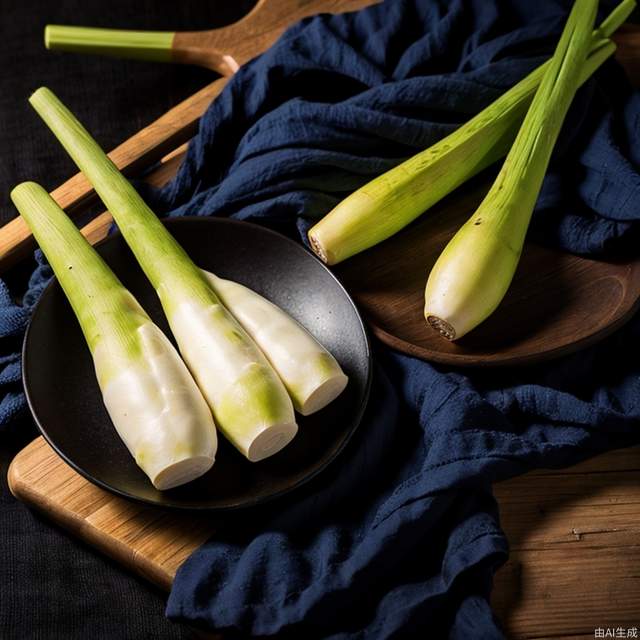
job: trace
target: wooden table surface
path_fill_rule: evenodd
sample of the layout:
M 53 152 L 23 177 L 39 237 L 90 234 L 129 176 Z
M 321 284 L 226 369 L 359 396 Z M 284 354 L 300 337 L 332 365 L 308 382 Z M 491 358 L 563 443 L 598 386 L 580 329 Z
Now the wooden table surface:
M 509 540 L 511 551 L 509 562 L 497 573 L 492 605 L 512 638 L 561 638 L 565 640 L 595 638 L 597 629 L 640 629 L 640 446 L 604 454 L 565 470 L 540 470 L 496 485 L 495 492 L 500 505 L 501 522 Z

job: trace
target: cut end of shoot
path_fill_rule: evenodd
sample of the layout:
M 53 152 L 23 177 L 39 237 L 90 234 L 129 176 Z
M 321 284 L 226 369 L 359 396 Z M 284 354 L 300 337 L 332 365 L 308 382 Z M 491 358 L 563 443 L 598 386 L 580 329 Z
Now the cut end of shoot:
M 169 490 L 188 483 L 198 478 L 211 469 L 216 459 L 206 456 L 199 456 L 181 460 L 163 469 L 154 477 L 150 478 L 155 488 L 161 491 Z
M 295 422 L 291 422 L 283 424 L 272 426 L 264 430 L 252 441 L 245 454 L 248 460 L 252 462 L 259 462 L 279 452 L 291 442 L 297 433 L 298 428 Z
M 323 247 L 319 239 L 312 228 L 308 235 L 309 242 L 312 249 L 315 254 L 326 264 L 332 264 L 329 260 L 328 256 Z
M 339 371 L 314 388 L 303 403 L 296 405 L 296 408 L 301 415 L 306 416 L 310 415 L 319 411 L 329 404 L 343 392 L 348 383 L 348 377 L 340 371 Z
M 46 49 L 51 49 L 51 32 L 52 28 L 55 28 L 54 25 L 46 25 L 44 31 L 44 44 Z
M 453 326 L 443 319 L 433 315 L 431 315 L 426 312 L 426 319 L 429 325 L 438 332 L 441 336 L 450 341 L 456 340 L 456 332 Z

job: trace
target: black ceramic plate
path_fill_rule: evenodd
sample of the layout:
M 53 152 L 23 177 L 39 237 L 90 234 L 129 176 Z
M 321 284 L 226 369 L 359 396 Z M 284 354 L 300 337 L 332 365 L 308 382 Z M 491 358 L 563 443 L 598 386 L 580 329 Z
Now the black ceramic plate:
M 255 505 L 288 492 L 315 476 L 339 454 L 360 422 L 368 397 L 371 367 L 369 346 L 363 323 L 351 299 L 329 270 L 300 245 L 277 233 L 252 224 L 212 218 L 183 218 L 166 221 L 169 229 L 198 265 L 248 286 L 279 305 L 310 330 L 336 357 L 351 380 L 342 395 L 324 410 L 306 418 L 299 417 L 299 432 L 293 442 L 281 452 L 260 463 L 250 463 L 220 436 L 217 458 L 212 470 L 192 483 L 163 493 L 156 490 L 135 463 L 115 431 L 103 405 L 90 354 L 70 306 L 56 280 L 47 287 L 35 309 L 23 346 L 24 385 L 31 411 L 44 437 L 66 462 L 90 481 L 121 496 L 164 507 L 216 510 L 225 510 Z M 156 296 L 119 233 L 98 244 L 98 251 L 166 334 L 171 336 Z

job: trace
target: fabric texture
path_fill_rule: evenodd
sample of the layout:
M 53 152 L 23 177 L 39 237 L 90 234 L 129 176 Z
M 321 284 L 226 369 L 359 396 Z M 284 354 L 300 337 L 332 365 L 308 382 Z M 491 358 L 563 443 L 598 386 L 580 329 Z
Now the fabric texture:
M 168 616 L 204 627 L 262 635 L 334 638 L 448 637 L 455 639 L 504 637 L 487 604 L 494 570 L 506 559 L 508 545 L 501 528 L 490 484 L 536 467 L 560 467 L 605 450 L 640 442 L 640 363 L 637 351 L 640 317 L 605 341 L 578 354 L 526 369 L 473 372 L 430 365 L 374 344 L 376 363 L 370 406 L 359 431 L 339 459 L 305 489 L 268 507 L 233 517 L 179 569 L 168 604 Z M 570 3 L 550 0 L 392 0 L 355 14 L 309 18 L 288 31 L 269 51 L 241 69 L 206 113 L 177 178 L 160 193 L 147 193 L 157 210 L 172 215 L 221 215 L 263 223 L 303 241 L 307 228 L 352 190 L 453 130 L 542 62 L 553 51 Z M 640 97 L 629 86 L 616 62 L 611 61 L 576 95 L 538 201 L 532 232 L 541 241 L 579 254 L 617 256 L 629 251 L 637 239 L 640 211 Z M 43 264 L 34 275 L 25 307 L 2 304 L 5 332 L 21 333 L 28 318 L 29 306 L 50 273 Z M 13 395 L 2 404 L 4 424 L 19 404 L 17 355 L 7 357 L 2 380 Z

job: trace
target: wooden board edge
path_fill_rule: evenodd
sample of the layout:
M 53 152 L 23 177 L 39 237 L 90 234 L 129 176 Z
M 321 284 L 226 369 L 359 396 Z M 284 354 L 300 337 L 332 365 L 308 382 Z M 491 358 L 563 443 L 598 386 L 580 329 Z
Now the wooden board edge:
M 12 495 L 65 530 L 129 570 L 166 592 L 170 591 L 174 576 L 161 570 L 158 566 L 117 539 L 103 536 L 98 529 L 69 509 L 61 509 L 59 504 L 32 488 L 27 480 L 23 466 L 29 456 L 42 446 L 47 446 L 43 436 L 39 436 L 15 455 L 7 470 L 7 481 Z M 123 500 L 114 496 L 114 500 Z M 61 464 L 67 465 L 60 459 Z

